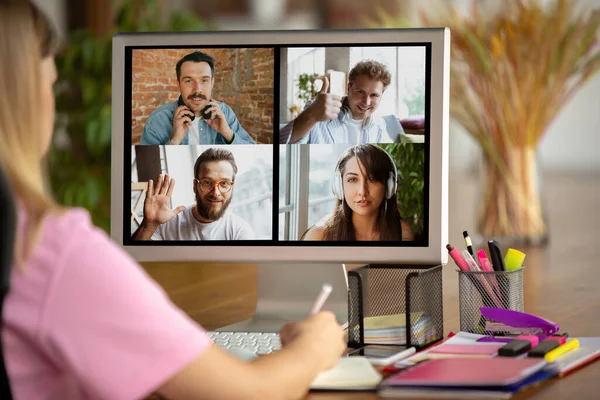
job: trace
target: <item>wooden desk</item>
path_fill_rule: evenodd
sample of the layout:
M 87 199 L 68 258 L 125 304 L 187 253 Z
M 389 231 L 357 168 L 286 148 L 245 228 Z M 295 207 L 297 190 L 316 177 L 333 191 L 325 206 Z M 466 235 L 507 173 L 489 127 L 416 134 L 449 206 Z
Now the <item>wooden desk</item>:
M 524 277 L 525 311 L 555 321 L 572 336 L 600 336 L 600 212 L 600 176 L 544 176 L 543 187 L 550 229 L 550 244 L 543 248 L 521 248 L 527 255 Z M 251 316 L 256 299 L 256 289 L 251 283 L 256 271 L 253 266 L 237 265 L 147 264 L 146 268 L 167 290 L 175 302 L 208 330 Z M 598 397 L 597 392 L 600 385 L 600 360 L 579 370 L 564 378 L 552 380 L 518 395 L 516 399 L 592 399 Z M 476 211 L 475 186 L 466 178 L 458 179 L 451 175 L 453 185 L 449 194 L 449 240 L 458 246 L 463 244 L 462 230 L 473 231 Z M 459 331 L 458 294 L 457 274 L 454 267 L 449 265 L 444 271 L 444 332 Z M 310 393 L 306 398 L 312 400 L 355 399 L 379 399 L 375 393 L 336 393 Z

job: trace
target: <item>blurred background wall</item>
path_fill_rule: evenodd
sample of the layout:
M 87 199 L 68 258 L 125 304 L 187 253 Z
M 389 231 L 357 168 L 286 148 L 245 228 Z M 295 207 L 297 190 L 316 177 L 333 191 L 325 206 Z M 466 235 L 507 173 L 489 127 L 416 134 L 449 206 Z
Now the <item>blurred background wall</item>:
M 374 17 L 378 9 L 391 14 L 404 14 L 409 22 L 416 18 L 417 10 L 426 8 L 429 1 L 385 0 L 360 1 L 354 0 L 222 0 L 216 2 L 185 0 L 163 1 L 163 6 L 186 9 L 199 16 L 217 29 L 223 30 L 268 29 L 324 29 L 359 28 L 367 26 L 366 19 Z M 596 74 L 569 102 L 552 123 L 539 147 L 541 166 L 545 172 L 562 173 L 574 172 L 596 174 L 600 171 L 600 74 Z M 82 27 L 90 27 L 97 31 L 107 30 L 111 25 L 110 9 L 104 0 L 38 0 L 42 7 L 52 16 L 63 33 Z M 479 154 L 478 147 L 462 128 L 452 122 L 450 133 L 450 163 L 452 171 L 466 171 L 477 168 Z M 451 0 L 462 10 L 467 10 L 474 1 L 491 4 L 500 12 L 504 3 L 494 0 Z M 600 9 L 597 0 L 574 0 L 585 13 Z

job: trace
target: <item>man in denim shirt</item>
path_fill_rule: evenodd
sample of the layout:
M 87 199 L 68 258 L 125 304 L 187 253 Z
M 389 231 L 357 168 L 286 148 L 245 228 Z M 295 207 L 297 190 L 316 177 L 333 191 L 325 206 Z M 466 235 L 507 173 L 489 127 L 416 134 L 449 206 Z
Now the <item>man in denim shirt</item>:
M 211 99 L 212 90 L 214 85 L 214 58 L 197 50 L 183 57 L 176 65 L 176 73 L 181 95 L 178 102 L 169 103 L 155 109 L 149 117 L 144 127 L 141 139 L 141 145 L 160 145 L 229 144 L 255 144 L 255 142 L 240 124 L 233 110 L 227 104 Z
M 391 75 L 384 64 L 372 60 L 365 60 L 360 62 L 348 73 L 348 96 L 343 98 L 337 94 L 327 93 L 329 85 L 328 77 L 323 77 L 323 85 L 315 100 L 308 103 L 302 113 L 295 119 L 280 129 L 280 144 L 306 143 L 311 144 L 340 143 L 388 143 L 392 141 L 387 131 L 385 120 L 381 117 L 377 117 L 372 115 L 379 105 L 383 93 L 391 81 Z

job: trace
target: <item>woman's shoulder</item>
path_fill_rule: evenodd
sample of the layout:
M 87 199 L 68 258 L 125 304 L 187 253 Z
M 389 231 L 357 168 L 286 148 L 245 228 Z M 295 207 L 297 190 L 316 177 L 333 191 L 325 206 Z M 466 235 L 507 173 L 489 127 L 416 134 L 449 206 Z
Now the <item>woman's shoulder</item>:
M 303 235 L 302 241 L 303 240 L 324 240 L 327 230 L 325 226 L 321 225 L 316 225 L 312 227 Z
M 48 214 L 44 219 L 42 226 L 42 230 L 46 233 L 61 234 L 63 238 L 66 236 L 76 237 L 84 231 L 92 230 L 95 228 L 92 222 L 91 216 L 87 210 L 80 208 L 66 208 L 58 211 L 54 211 Z
M 24 237 L 22 241 L 34 240 L 34 253 L 52 255 L 61 260 L 65 254 L 82 245 L 91 241 L 103 240 L 108 235 L 100 229 L 94 226 L 90 215 L 87 210 L 80 208 L 64 208 L 56 211 L 52 211 L 45 216 L 41 224 L 39 234 L 35 235 L 22 229 L 22 234 L 31 238 Z M 26 222 L 27 216 L 25 212 L 21 211 L 21 224 Z

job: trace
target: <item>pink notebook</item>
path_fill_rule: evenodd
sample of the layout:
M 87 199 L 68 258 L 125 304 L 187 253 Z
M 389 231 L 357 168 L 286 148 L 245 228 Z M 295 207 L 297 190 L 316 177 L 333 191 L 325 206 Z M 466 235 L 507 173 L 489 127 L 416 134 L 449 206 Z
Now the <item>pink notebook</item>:
M 435 347 L 428 351 L 431 353 L 450 354 L 471 355 L 493 355 L 497 353 L 499 348 L 505 344 L 503 343 L 492 343 L 488 344 L 443 344 Z
M 543 359 L 502 357 L 479 359 L 475 358 L 436 359 L 425 361 L 405 371 L 386 379 L 385 384 L 392 386 L 507 386 L 518 382 L 539 371 L 547 364 Z

